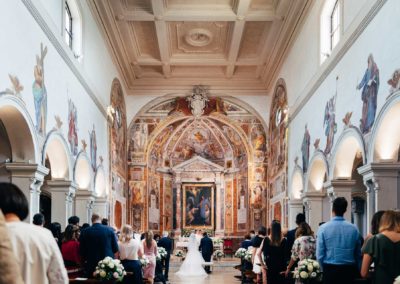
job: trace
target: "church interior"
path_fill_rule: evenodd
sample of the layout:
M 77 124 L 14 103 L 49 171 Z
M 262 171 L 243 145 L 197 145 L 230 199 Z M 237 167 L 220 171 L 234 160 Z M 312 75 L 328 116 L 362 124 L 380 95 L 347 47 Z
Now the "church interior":
M 0 182 L 17 184 L 28 200 L 29 214 L 25 221 L 30 224 L 35 213 L 43 214 L 46 225 L 57 221 L 64 231 L 70 216 L 78 216 L 81 223 L 91 224 L 94 213 L 108 220 L 108 225 L 118 232 L 128 223 L 137 235 L 149 231 L 161 235 L 165 232 L 175 232 L 175 243 L 182 243 L 194 230 L 206 232 L 215 239 L 220 239 L 225 256 L 213 269 L 224 272 L 200 283 L 234 283 L 233 266 L 241 262 L 233 255 L 249 232 L 279 221 L 283 232 L 296 228 L 296 217 L 300 212 L 316 234 L 321 223 L 332 219 L 332 204 L 337 197 L 345 197 L 349 205 L 343 217 L 357 228 L 363 238 L 371 231 L 371 218 L 379 210 L 400 210 L 400 55 L 399 51 L 400 1 L 394 0 L 139 0 L 18 0 L 0 2 L 2 14 L 0 21 L 3 43 L 0 48 Z M 170 283 L 188 283 L 179 281 L 171 276 Z

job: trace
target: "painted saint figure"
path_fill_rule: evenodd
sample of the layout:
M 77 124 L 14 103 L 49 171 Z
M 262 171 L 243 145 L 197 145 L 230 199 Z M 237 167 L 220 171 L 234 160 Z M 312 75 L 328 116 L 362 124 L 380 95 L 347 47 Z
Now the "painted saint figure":
M 374 122 L 376 113 L 377 105 L 377 97 L 379 86 L 379 70 L 373 58 L 372 53 L 368 57 L 368 66 L 361 81 L 357 86 L 357 90 L 360 90 L 362 87 L 362 96 L 361 96 L 363 104 L 362 111 L 362 116 L 360 120 L 360 129 L 363 134 L 368 133 L 371 129 Z
M 334 136 L 337 130 L 337 125 L 335 121 L 335 111 L 336 97 L 336 93 L 335 96 L 330 99 L 327 103 L 325 109 L 324 122 L 323 124 L 325 128 L 325 136 L 327 137 L 326 146 L 324 151 L 325 155 L 331 154 L 330 153 L 334 142 Z
M 42 135 L 46 135 L 47 110 L 47 91 L 44 82 L 44 59 L 47 53 L 47 47 L 43 48 L 43 44 L 41 44 L 41 53 L 40 57 L 36 55 L 36 64 L 34 68 L 34 76 L 35 80 L 32 86 L 32 93 L 33 91 L 35 109 L 36 127 L 37 131 Z
M 77 110 L 72 100 L 69 100 L 68 124 L 68 141 L 70 145 L 71 151 L 73 155 L 77 155 L 78 151 L 78 145 L 77 124 Z
M 309 154 L 310 140 L 310 136 L 306 123 L 305 128 L 305 130 L 303 138 L 302 147 L 301 145 L 302 159 L 303 173 L 307 172 L 309 160 Z
M 94 172 L 95 170 L 96 172 L 97 164 L 97 144 L 96 137 L 95 126 L 93 123 L 93 129 L 90 133 L 89 131 L 90 139 L 90 150 L 91 164 Z

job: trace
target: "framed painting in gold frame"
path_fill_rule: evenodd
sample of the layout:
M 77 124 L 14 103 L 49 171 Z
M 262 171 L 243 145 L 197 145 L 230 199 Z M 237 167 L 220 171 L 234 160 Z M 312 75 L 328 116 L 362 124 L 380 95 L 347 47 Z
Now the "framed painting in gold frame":
M 210 183 L 191 183 L 189 184 L 183 184 L 183 228 L 193 228 L 210 229 L 214 229 L 214 217 L 215 213 L 214 194 L 214 184 Z

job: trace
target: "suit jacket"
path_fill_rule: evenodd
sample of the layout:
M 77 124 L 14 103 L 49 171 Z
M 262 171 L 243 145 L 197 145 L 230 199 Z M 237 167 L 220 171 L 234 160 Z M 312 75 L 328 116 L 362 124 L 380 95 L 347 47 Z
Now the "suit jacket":
M 80 252 L 83 259 L 86 263 L 85 267 L 87 271 L 86 271 L 90 276 L 100 260 L 101 260 L 108 256 L 113 258 L 115 253 L 118 251 L 118 247 L 116 235 L 112 229 L 99 223 L 95 223 L 90 227 L 83 230 L 80 236 Z
M 173 250 L 172 241 L 171 239 L 167 237 L 164 237 L 160 239 L 158 243 L 158 247 L 162 247 L 166 250 L 168 254 L 171 254 Z
M 203 237 L 201 240 L 199 248 L 201 250 L 203 257 L 207 256 L 211 256 L 213 252 L 213 243 L 211 239 L 207 236 L 208 237 Z

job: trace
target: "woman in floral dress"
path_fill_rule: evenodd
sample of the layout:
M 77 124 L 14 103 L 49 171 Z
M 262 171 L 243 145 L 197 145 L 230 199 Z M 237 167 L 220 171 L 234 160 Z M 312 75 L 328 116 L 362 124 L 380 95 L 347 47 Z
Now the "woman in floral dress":
M 296 231 L 295 237 L 296 239 L 293 245 L 291 252 L 291 259 L 285 273 L 285 276 L 288 277 L 292 267 L 294 265 L 299 261 L 306 259 L 315 259 L 316 247 L 316 241 L 313 235 L 313 232 L 310 227 L 305 221 L 299 225 L 299 227 Z M 300 283 L 299 280 L 296 280 L 296 283 Z

